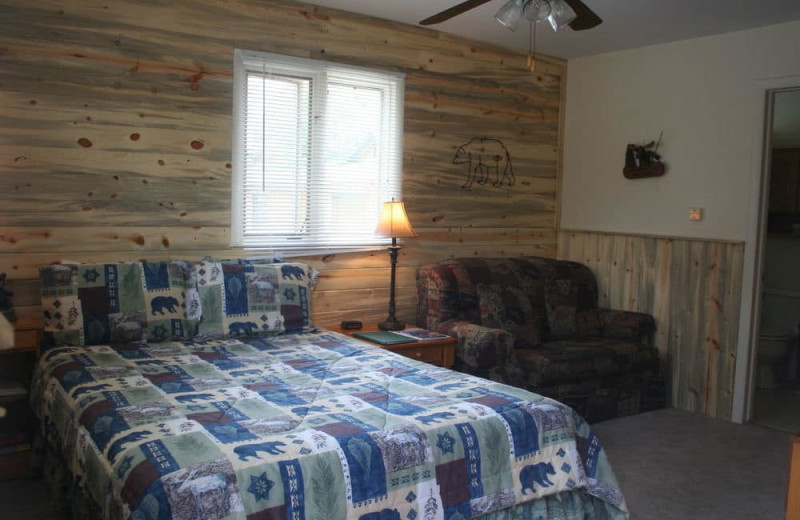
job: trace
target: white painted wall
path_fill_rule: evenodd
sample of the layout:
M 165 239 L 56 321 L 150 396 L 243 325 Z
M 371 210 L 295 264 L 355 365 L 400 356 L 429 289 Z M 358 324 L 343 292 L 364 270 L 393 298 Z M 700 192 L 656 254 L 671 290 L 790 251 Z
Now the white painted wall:
M 567 90 L 561 221 L 561 228 L 642 234 L 737 240 L 747 239 L 751 207 L 756 198 L 750 193 L 760 172 L 758 168 L 762 130 L 758 124 L 764 109 L 763 80 L 800 75 L 800 21 L 769 27 L 570 60 Z M 663 129 L 664 134 L 660 151 L 668 168 L 665 177 L 629 181 L 622 174 L 626 144 L 656 140 Z M 704 207 L 704 220 L 690 223 L 687 210 L 694 206 Z

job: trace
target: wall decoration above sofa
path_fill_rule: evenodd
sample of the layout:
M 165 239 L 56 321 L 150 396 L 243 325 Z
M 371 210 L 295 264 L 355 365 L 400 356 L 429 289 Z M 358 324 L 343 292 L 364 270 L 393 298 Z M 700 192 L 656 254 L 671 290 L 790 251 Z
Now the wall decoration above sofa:
M 661 139 L 661 134 L 657 142 L 653 141 L 643 145 L 631 144 L 627 144 L 623 174 L 626 178 L 631 179 L 662 176 L 665 172 L 665 166 L 661 160 L 661 156 L 657 152 Z
M 491 186 L 499 187 L 506 183 L 509 187 L 514 185 L 516 181 L 509 152 L 503 142 L 498 139 L 486 137 L 476 137 L 458 147 L 452 161 L 455 165 L 467 164 L 467 180 L 461 188 L 465 190 L 471 190 L 475 180 L 482 186 L 490 182 L 493 173 L 494 179 Z

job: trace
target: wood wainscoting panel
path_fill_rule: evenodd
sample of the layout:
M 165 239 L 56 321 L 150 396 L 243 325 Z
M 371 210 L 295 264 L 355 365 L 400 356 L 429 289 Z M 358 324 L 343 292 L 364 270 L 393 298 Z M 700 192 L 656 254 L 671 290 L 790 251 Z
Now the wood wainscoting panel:
M 656 321 L 655 344 L 668 371 L 671 403 L 675 407 L 727 420 L 731 417 L 733 384 L 736 358 L 742 278 L 744 243 L 564 230 L 559 233 L 558 258 L 576 261 L 588 265 L 597 276 L 600 306 L 652 314 Z

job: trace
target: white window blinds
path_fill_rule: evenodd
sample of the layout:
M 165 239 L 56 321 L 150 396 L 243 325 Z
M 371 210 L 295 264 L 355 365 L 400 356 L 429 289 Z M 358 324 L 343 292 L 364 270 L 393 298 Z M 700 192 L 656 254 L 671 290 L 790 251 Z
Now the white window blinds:
M 400 200 L 402 159 L 403 75 L 399 74 L 339 65 L 326 62 L 237 50 L 235 56 L 233 217 L 232 240 L 235 246 L 284 250 L 347 249 L 388 243 L 387 239 L 374 235 L 382 203 L 393 199 Z

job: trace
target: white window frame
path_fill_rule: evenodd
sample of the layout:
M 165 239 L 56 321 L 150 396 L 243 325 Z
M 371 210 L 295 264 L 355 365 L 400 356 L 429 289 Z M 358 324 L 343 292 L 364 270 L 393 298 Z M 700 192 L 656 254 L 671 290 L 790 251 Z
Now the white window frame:
M 404 74 L 360 67 L 342 65 L 324 61 L 284 56 L 275 54 L 236 49 L 234 54 L 233 153 L 231 246 L 283 252 L 296 251 L 317 252 L 367 249 L 390 243 L 391 239 L 375 235 L 363 235 L 353 238 L 342 235 L 333 240 L 328 234 L 315 235 L 323 219 L 315 212 L 314 189 L 321 173 L 312 169 L 310 173 L 311 198 L 309 218 L 311 233 L 302 239 L 267 235 L 245 235 L 245 116 L 248 73 L 288 75 L 308 78 L 312 80 L 311 154 L 321 153 L 320 136 L 322 132 L 317 122 L 325 112 L 326 82 L 329 75 L 356 73 L 360 78 L 354 85 L 380 88 L 388 100 L 383 105 L 382 114 L 390 114 L 381 122 L 380 171 L 375 175 L 381 175 L 378 200 L 369 200 L 369 205 L 374 208 L 374 217 L 376 224 L 383 202 L 402 199 L 403 114 L 404 108 Z M 363 80 L 365 72 L 374 75 L 375 80 Z M 352 186 L 353 191 L 359 186 Z

